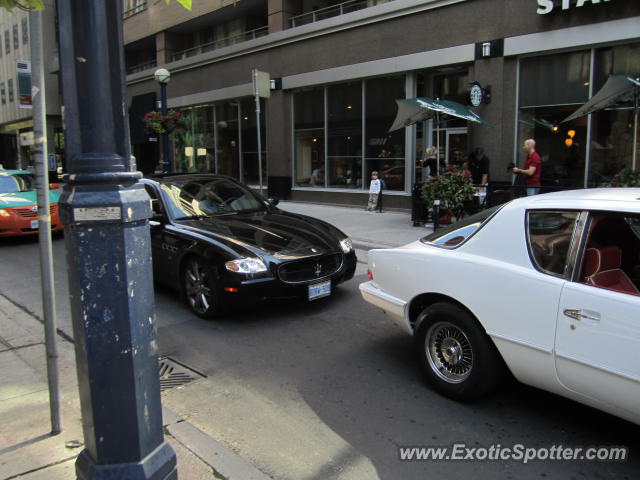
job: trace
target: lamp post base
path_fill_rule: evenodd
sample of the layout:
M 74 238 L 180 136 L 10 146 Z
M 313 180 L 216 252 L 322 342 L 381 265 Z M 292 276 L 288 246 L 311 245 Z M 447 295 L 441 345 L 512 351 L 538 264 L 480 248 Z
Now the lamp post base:
M 140 461 L 131 463 L 99 465 L 94 462 L 87 450 L 83 450 L 78 457 L 76 461 L 76 472 L 77 480 L 112 480 L 116 479 L 139 480 L 178 480 L 178 475 L 176 465 L 176 457 L 175 453 L 169 444 L 165 440 L 161 445 Z

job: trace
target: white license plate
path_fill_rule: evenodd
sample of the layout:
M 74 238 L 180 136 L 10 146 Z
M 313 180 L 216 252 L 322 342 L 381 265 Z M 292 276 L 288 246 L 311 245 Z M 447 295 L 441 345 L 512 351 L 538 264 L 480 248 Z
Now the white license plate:
M 321 283 L 310 285 L 308 287 L 308 299 L 313 300 L 331 295 L 331 281 L 327 281 Z
M 31 222 L 31 229 L 38 229 L 39 227 L 39 222 L 38 220 L 34 220 L 32 221 Z

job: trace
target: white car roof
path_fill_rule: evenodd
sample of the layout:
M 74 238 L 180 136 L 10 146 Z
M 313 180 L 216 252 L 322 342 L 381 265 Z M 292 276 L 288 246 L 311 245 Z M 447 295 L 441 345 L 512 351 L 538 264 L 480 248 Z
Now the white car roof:
M 570 190 L 537 195 L 518 199 L 513 202 L 513 206 L 526 209 L 539 209 L 552 208 L 598 210 L 631 212 L 640 213 L 640 188 L 596 188 L 592 189 L 584 189 Z

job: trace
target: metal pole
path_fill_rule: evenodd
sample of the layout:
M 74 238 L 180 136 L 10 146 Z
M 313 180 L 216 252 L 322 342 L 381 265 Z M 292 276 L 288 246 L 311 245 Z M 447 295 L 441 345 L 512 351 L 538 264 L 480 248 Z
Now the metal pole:
M 58 377 L 58 353 L 56 339 L 56 320 L 51 227 L 49 185 L 47 157 L 45 82 L 43 63 L 42 28 L 42 11 L 30 10 L 29 15 L 29 28 L 31 36 L 31 58 L 32 84 L 34 88 L 33 103 L 34 143 L 32 150 L 36 168 L 38 207 L 41 278 L 43 310 L 45 327 L 45 341 L 47 361 L 47 373 L 49 390 L 51 425 L 51 433 L 55 435 L 61 432 L 62 427 L 60 403 L 61 399 Z
M 440 169 L 439 171 L 440 163 L 440 146 L 439 127 L 440 123 L 439 118 L 439 112 L 436 112 L 436 133 L 437 155 L 437 169 L 436 176 L 440 176 Z
M 163 169 L 164 173 L 169 173 L 171 170 L 169 155 L 169 140 L 168 135 L 169 134 L 165 133 L 161 135 L 162 148 L 163 152 Z M 167 102 L 166 83 L 160 83 L 161 97 L 161 111 L 162 115 L 167 115 L 168 111 Z
M 85 449 L 78 456 L 75 464 L 77 480 L 133 479 L 138 480 L 177 480 L 176 454 L 164 438 L 162 424 L 149 222 L 151 215 L 150 201 L 131 158 L 124 70 L 122 34 L 122 2 L 107 0 L 58 0 L 60 63 L 65 111 L 65 133 L 69 172 L 60 203 L 65 229 L 69 278 L 69 289 Z
M 634 89 L 634 130 L 633 141 L 632 164 L 632 171 L 636 171 L 637 161 L 637 155 L 638 143 L 637 145 L 638 137 L 638 117 L 640 109 L 640 87 L 635 86 Z
M 258 93 L 258 89 L 256 88 L 255 96 L 256 110 L 256 122 L 257 138 L 258 160 L 259 181 L 260 193 L 262 196 L 263 185 L 262 166 L 261 143 L 261 127 L 260 129 L 261 120 L 260 97 Z M 258 85 L 258 70 L 254 68 L 253 72 L 254 76 L 254 85 Z

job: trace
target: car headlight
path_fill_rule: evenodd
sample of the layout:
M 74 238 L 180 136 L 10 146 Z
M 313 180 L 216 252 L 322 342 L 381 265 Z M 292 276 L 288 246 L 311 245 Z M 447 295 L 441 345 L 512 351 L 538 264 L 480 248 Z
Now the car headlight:
M 0 209 L 0 216 L 11 216 L 11 215 L 8 211 L 4 209 Z
M 267 271 L 267 268 L 263 261 L 257 258 L 241 258 L 229 261 L 225 263 L 225 268 L 230 271 L 236 273 L 243 273 L 247 274 L 254 273 L 259 273 Z
M 349 253 L 354 250 L 353 249 L 353 244 L 350 238 L 345 238 L 339 242 L 341 248 L 344 253 Z

